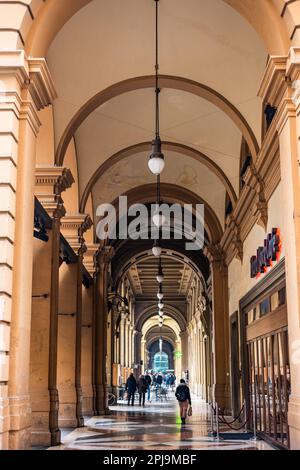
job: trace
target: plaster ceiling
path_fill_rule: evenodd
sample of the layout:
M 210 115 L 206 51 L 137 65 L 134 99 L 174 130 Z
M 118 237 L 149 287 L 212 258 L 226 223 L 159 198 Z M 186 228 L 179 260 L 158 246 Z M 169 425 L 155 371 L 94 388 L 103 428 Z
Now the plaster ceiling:
M 55 139 L 57 146 L 67 125 L 78 110 L 97 93 L 120 81 L 154 73 L 154 37 L 155 13 L 154 2 L 149 0 L 93 0 L 70 19 L 56 37 L 49 50 L 47 58 L 59 97 L 54 104 Z M 243 115 L 259 141 L 261 129 L 261 103 L 257 93 L 265 66 L 267 55 L 262 41 L 246 20 L 227 4 L 220 0 L 161 0 L 160 5 L 160 74 L 181 77 L 196 81 L 210 87 L 230 101 Z M 87 184 L 97 168 L 115 153 L 129 146 L 152 139 L 154 123 L 154 94 L 152 89 L 142 89 L 125 93 L 109 100 L 90 115 L 78 129 L 75 136 L 79 174 L 79 187 L 81 196 Z M 239 165 L 241 134 L 235 125 L 221 110 L 205 100 L 190 93 L 173 89 L 163 89 L 161 95 L 161 139 L 182 143 L 201 151 L 211 158 L 224 171 L 237 193 L 239 185 Z M 178 184 L 193 191 L 209 203 L 224 227 L 225 190 L 217 177 L 203 165 L 188 157 L 171 152 L 166 152 L 167 167 L 161 178 L 163 182 Z M 133 156 L 109 169 L 93 188 L 94 210 L 101 201 L 109 202 L 129 189 L 153 181 L 147 167 L 148 153 Z
M 47 58 L 59 97 L 55 104 L 55 131 L 57 144 L 70 119 L 84 103 L 98 92 L 117 82 L 134 77 L 153 74 L 154 56 L 154 2 L 147 0 L 116 0 L 108 2 L 104 0 L 94 0 L 72 17 L 57 35 L 50 48 Z M 259 141 L 261 105 L 257 93 L 267 57 L 263 43 L 245 19 L 221 0 L 163 0 L 160 4 L 160 74 L 185 77 L 207 85 L 222 94 L 239 109 L 255 132 Z
M 192 268 L 188 265 L 176 259 L 162 257 L 162 265 L 164 274 L 163 291 L 165 295 L 165 298 L 178 296 L 182 297 L 186 297 L 188 292 L 193 274 L 194 274 Z M 138 262 L 131 267 L 127 273 L 134 291 L 134 296 L 139 297 L 143 296 L 156 298 L 158 287 L 156 276 L 158 268 L 158 260 L 153 257 L 149 258 L 149 259 Z
M 166 165 L 161 177 L 161 181 L 183 187 L 193 192 L 203 199 L 212 207 L 219 219 L 222 226 L 224 224 L 225 204 L 225 188 L 217 176 L 205 166 L 201 163 L 190 157 L 168 150 L 165 154 Z M 99 204 L 111 202 L 135 187 L 145 184 L 155 183 L 157 178 L 149 172 L 148 165 L 149 152 L 141 152 L 130 157 L 123 159 L 110 168 L 97 182 L 93 190 L 93 199 L 95 213 Z M 163 190 L 161 194 L 163 201 L 164 197 Z
M 202 152 L 212 159 L 226 174 L 237 192 L 239 184 L 239 164 L 241 140 L 241 133 L 228 117 L 212 104 L 190 93 L 177 90 L 163 89 L 161 96 L 161 136 L 163 140 L 181 143 Z M 78 161 L 80 181 L 80 193 L 82 194 L 91 176 L 104 161 L 122 149 L 138 143 L 152 140 L 155 119 L 154 112 L 154 92 L 150 89 L 143 89 L 126 93 L 107 102 L 87 118 L 76 133 L 76 145 L 79 158 Z M 149 152 L 143 161 L 146 168 Z M 178 170 L 175 170 L 178 178 Z

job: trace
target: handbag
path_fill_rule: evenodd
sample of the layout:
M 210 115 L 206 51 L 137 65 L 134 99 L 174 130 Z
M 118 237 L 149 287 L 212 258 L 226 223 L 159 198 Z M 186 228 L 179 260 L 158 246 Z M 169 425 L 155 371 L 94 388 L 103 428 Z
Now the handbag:
M 190 406 L 188 410 L 188 415 L 189 417 L 192 416 L 193 412 L 192 411 L 192 406 Z

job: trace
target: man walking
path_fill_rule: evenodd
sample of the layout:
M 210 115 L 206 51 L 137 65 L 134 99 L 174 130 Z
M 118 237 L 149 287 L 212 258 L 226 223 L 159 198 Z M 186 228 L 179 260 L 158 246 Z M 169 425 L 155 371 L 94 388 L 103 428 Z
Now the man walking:
M 132 372 L 126 382 L 126 389 L 128 397 L 128 406 L 130 406 L 130 402 L 131 400 L 131 405 L 134 406 L 134 399 L 137 386 L 137 382 Z
M 145 376 L 145 380 L 147 384 L 147 400 L 150 401 L 151 401 L 150 398 L 150 392 L 152 381 L 150 374 L 147 371 L 147 374 Z

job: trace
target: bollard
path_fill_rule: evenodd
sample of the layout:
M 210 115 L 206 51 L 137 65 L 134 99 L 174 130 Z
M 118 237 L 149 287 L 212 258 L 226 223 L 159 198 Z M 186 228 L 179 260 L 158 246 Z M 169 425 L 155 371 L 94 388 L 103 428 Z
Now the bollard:
M 216 405 L 216 430 L 217 432 L 216 439 L 219 440 L 219 412 L 218 403 L 214 404 Z
M 255 407 L 256 409 L 255 402 L 255 396 L 253 393 L 252 405 L 253 429 L 253 436 L 252 440 L 255 441 L 257 441 L 256 426 L 256 412 Z
M 211 419 L 211 433 L 213 437 L 214 434 L 214 414 L 213 405 L 214 404 L 210 403 Z
M 245 422 L 244 429 L 244 433 L 247 433 L 248 431 L 247 415 L 247 411 L 246 400 L 244 400 L 244 414 L 243 412 L 244 418 L 244 424 Z

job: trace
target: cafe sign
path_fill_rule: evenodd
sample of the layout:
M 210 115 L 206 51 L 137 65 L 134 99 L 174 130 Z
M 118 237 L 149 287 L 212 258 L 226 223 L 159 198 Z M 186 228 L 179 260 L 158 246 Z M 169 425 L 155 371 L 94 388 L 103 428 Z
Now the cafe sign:
M 280 255 L 281 251 L 281 244 L 280 233 L 278 228 L 273 228 L 271 233 L 267 235 L 266 239 L 264 241 L 264 246 L 258 247 L 256 256 L 252 256 L 250 260 L 251 268 L 251 278 L 255 278 L 260 276 L 262 274 L 266 273 L 269 267 L 272 267 L 273 263 L 279 260 Z

